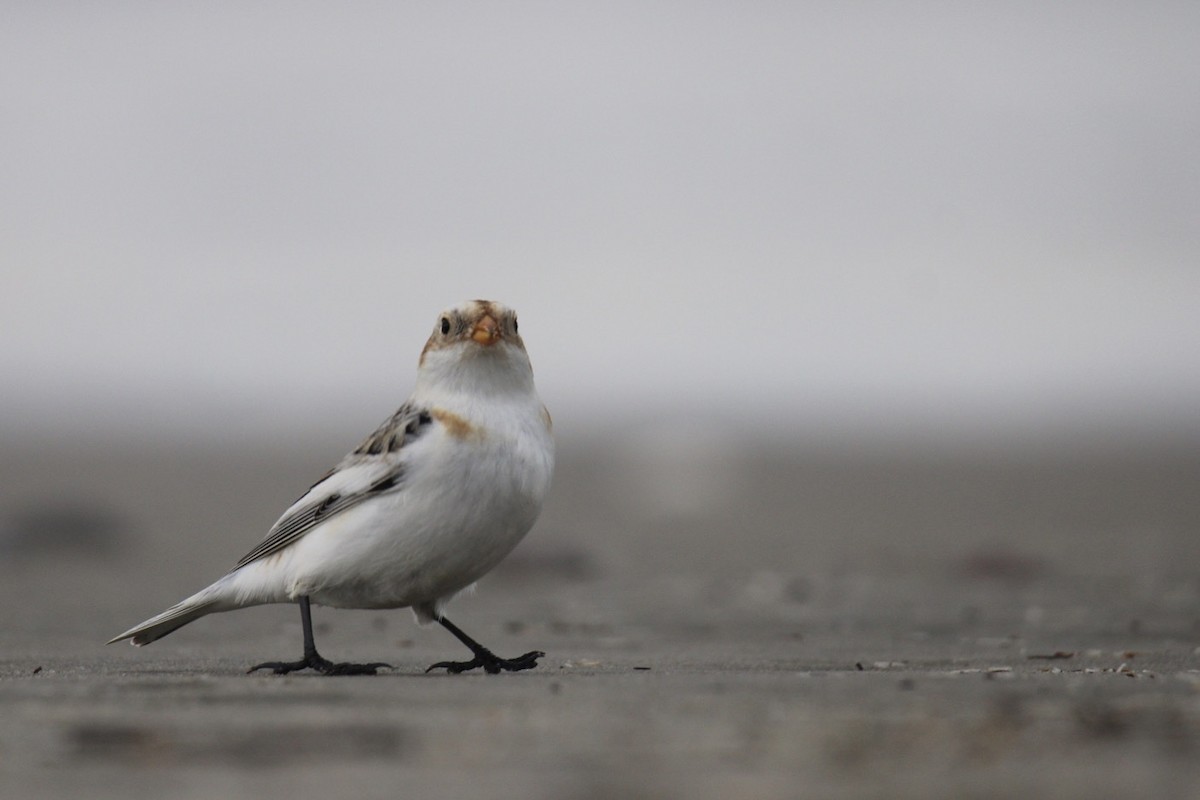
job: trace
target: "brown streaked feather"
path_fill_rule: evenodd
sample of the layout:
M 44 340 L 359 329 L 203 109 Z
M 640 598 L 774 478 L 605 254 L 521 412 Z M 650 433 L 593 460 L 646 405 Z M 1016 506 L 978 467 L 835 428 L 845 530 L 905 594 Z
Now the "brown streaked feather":
M 406 403 L 382 424 L 353 451 L 354 456 L 372 456 L 396 452 L 401 449 L 406 442 L 421 434 L 422 429 L 430 424 L 432 419 L 428 412 Z

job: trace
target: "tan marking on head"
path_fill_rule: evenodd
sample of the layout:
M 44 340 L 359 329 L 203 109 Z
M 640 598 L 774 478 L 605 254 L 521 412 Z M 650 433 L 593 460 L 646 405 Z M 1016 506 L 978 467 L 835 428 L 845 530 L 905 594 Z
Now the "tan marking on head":
M 450 436 L 457 439 L 464 440 L 472 438 L 482 438 L 484 433 L 465 419 L 458 415 L 443 409 L 435 408 L 430 411 L 432 417 L 443 425 Z
M 542 419 L 548 431 L 553 431 L 553 421 L 550 413 L 547 408 L 543 404 L 541 412 Z
M 476 316 L 481 317 L 486 315 L 494 318 L 499 315 L 494 306 L 493 301 L 482 299 L 477 299 L 470 301 L 476 305 Z

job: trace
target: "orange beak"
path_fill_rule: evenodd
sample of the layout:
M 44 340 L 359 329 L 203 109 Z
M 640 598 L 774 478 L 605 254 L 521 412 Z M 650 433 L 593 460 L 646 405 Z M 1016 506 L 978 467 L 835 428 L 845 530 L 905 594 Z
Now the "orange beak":
M 489 346 L 493 344 L 501 338 L 501 331 L 495 319 L 489 315 L 484 315 L 475 325 L 471 334 L 471 338 L 482 345 Z

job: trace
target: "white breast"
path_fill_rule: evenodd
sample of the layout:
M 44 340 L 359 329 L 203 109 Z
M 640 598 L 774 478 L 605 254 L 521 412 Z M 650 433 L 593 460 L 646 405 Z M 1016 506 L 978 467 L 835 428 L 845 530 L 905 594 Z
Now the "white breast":
M 554 446 L 540 402 L 518 404 L 461 406 L 454 411 L 434 407 L 435 424 L 428 433 L 404 448 L 404 488 L 354 507 L 311 532 L 289 550 L 287 592 L 291 598 L 307 594 L 318 604 L 355 608 L 390 608 L 414 606 L 421 617 L 428 617 L 448 599 L 486 574 L 517 545 L 535 522 L 550 484 L 554 460 Z

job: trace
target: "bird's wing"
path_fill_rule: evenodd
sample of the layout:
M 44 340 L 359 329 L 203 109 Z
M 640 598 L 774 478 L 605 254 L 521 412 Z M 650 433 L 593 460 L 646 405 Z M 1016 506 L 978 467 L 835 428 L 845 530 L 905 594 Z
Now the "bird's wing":
M 317 482 L 285 512 L 269 531 L 266 537 L 237 563 L 236 569 L 275 553 L 292 544 L 316 526 L 370 498 L 403 488 L 404 466 L 399 454 L 404 445 L 420 437 L 432 424 L 432 417 L 426 410 L 405 404 L 335 468 Z

